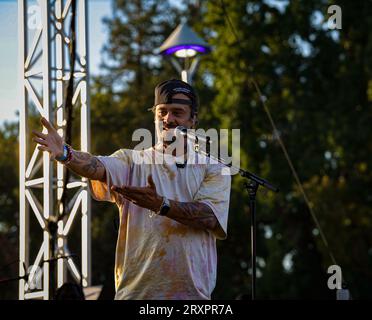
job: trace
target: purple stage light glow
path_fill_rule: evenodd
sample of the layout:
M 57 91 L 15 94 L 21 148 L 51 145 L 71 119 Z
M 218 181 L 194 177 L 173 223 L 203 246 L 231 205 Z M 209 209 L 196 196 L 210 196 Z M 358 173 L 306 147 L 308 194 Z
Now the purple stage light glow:
M 192 49 L 202 54 L 204 54 L 210 51 L 210 48 L 204 46 L 196 45 L 179 45 L 167 49 L 161 54 L 166 55 L 171 55 L 180 50 L 185 49 Z

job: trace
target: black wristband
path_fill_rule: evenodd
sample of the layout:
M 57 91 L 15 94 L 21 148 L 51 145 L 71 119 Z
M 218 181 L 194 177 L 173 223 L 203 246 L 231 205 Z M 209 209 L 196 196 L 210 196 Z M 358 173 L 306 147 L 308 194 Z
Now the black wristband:
M 57 161 L 62 162 L 66 161 L 68 158 L 68 149 L 66 144 L 64 144 L 63 147 L 63 152 L 62 156 L 56 157 L 55 158 Z

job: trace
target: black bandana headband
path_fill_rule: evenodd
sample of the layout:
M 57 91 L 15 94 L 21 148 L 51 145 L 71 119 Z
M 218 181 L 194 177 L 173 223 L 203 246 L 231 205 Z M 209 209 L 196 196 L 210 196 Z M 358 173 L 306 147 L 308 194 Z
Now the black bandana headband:
M 197 96 L 193 88 L 187 83 L 180 80 L 175 79 L 171 79 L 163 82 L 156 86 L 155 91 L 155 97 L 154 106 L 149 110 L 154 110 L 155 107 L 160 104 L 169 104 L 176 103 L 191 106 L 192 115 L 197 114 L 198 101 Z M 181 93 L 187 96 L 191 100 L 181 99 L 172 99 L 173 95 Z

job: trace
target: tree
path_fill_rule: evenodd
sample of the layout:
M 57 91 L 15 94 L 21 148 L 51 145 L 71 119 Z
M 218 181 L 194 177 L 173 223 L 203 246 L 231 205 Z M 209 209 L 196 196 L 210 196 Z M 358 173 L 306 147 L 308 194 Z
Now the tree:
M 16 278 L 18 274 L 18 236 L 17 232 L 18 228 L 19 212 L 18 165 L 18 149 L 17 145 L 18 131 L 18 123 L 14 122 L 5 122 L 0 129 L 0 152 L 2 156 L 0 158 L 0 245 L 1 248 L 0 252 L 0 279 Z M 14 299 L 17 295 L 17 290 L 18 286 L 17 281 L 0 285 L 0 299 Z

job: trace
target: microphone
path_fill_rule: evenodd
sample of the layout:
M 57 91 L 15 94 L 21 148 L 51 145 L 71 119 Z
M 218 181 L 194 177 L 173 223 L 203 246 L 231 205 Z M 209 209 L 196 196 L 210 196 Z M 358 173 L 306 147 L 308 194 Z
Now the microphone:
M 202 141 L 208 143 L 212 143 L 212 141 L 209 137 L 197 135 L 193 132 L 191 130 L 187 131 L 189 130 L 185 127 L 183 126 L 178 126 L 174 129 L 176 134 L 176 135 L 180 135 L 188 138 L 193 140 Z
M 176 133 L 178 133 L 182 135 L 186 135 L 187 133 L 187 128 L 183 126 L 177 126 L 175 129 Z

